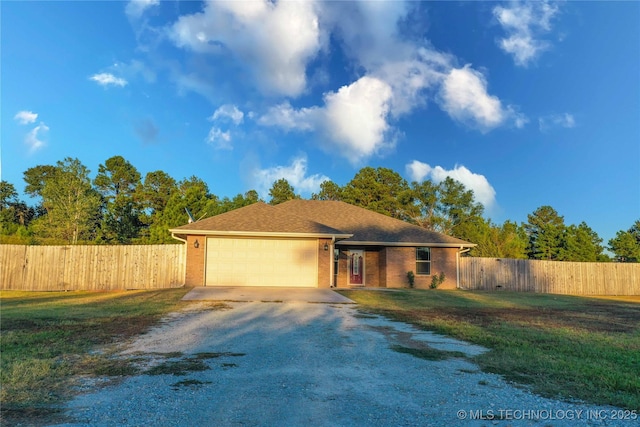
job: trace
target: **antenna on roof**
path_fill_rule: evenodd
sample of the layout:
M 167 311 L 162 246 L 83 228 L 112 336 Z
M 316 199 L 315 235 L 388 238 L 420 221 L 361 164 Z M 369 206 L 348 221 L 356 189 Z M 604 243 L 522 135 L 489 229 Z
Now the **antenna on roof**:
M 195 222 L 194 218 L 191 213 L 187 207 L 185 207 L 185 210 L 188 216 L 188 223 L 191 224 L 191 223 Z

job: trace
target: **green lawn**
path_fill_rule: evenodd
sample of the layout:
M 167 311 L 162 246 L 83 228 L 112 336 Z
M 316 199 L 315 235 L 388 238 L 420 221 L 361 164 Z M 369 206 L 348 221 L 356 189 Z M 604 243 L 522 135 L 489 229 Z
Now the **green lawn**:
M 360 310 L 379 314 L 487 347 L 490 351 L 473 359 L 484 371 L 500 374 L 510 381 L 531 386 L 533 391 L 544 396 L 565 399 L 577 399 L 596 404 L 609 404 L 632 410 L 640 410 L 640 297 L 592 298 L 527 293 L 414 290 L 380 291 L 353 290 L 339 292 L 359 303 Z
M 51 420 L 59 404 L 68 398 L 78 375 L 92 376 L 130 374 L 136 372 L 132 364 L 109 357 L 108 351 L 95 353 L 94 349 L 144 332 L 163 315 L 178 308 L 183 304 L 179 301 L 189 289 L 180 288 L 167 290 L 112 292 L 22 292 L 0 291 L 0 405 L 2 409 L 2 422 L 26 420 L 32 425 L 36 419 Z

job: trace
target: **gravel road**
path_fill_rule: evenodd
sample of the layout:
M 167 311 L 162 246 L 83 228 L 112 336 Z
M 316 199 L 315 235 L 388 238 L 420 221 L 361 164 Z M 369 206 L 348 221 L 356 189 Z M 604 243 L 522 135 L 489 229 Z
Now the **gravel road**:
M 294 303 L 235 302 L 227 310 L 211 310 L 203 303 L 193 303 L 188 311 L 173 314 L 155 329 L 122 347 L 121 356 L 136 358 L 148 369 L 161 364 L 200 360 L 208 370 L 186 371 L 181 375 L 144 373 L 107 385 L 93 385 L 68 404 L 68 414 L 72 422 L 60 426 L 445 426 L 513 426 L 638 425 L 638 420 L 615 421 L 615 408 L 573 404 L 542 398 L 505 382 L 499 376 L 483 373 L 465 358 L 429 361 L 393 350 L 398 345 L 408 348 L 434 348 L 474 355 L 485 349 L 374 316 L 360 314 L 353 305 Z

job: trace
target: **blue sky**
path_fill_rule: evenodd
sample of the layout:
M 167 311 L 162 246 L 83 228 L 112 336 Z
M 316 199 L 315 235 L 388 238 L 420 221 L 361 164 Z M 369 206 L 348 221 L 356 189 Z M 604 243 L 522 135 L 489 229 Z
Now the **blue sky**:
M 22 172 L 33 166 L 54 163 L 68 156 L 79 158 L 94 173 L 111 156 L 122 155 L 143 173 L 162 169 L 178 180 L 195 174 L 207 182 L 211 192 L 223 198 L 256 188 L 265 199 L 272 181 L 284 177 L 306 198 L 327 178 L 343 186 L 364 166 L 391 168 L 410 180 L 456 178 L 473 190 L 493 221 L 523 220 L 540 205 L 551 205 L 571 224 L 586 221 L 605 241 L 640 218 L 640 2 L 345 2 L 183 2 L 148 0 L 129 2 L 1 2 L 1 177 L 23 190 Z

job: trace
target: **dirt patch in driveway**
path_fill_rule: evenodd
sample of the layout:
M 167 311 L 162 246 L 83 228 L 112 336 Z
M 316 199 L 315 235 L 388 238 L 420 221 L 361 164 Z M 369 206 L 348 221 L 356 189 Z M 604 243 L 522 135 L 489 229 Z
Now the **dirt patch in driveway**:
M 469 420 L 470 414 L 501 408 L 508 409 L 584 410 L 589 407 L 545 399 L 508 384 L 498 376 L 479 372 L 471 358 L 485 349 L 375 316 L 361 315 L 350 305 L 294 303 L 229 303 L 230 310 L 202 310 L 177 314 L 152 331 L 127 344 L 118 357 L 149 357 L 170 353 L 178 368 L 183 361 L 199 362 L 196 370 L 169 369 L 150 376 L 149 370 L 168 360 L 159 357 L 140 374 L 126 378 L 118 384 L 81 395 L 69 404 L 67 415 L 76 421 L 65 426 L 105 425 L 300 425 L 329 426 L 412 425 L 437 426 L 460 423 L 464 416 L 466 425 L 487 425 L 487 419 Z M 429 361 L 401 348 L 421 351 L 433 349 L 450 357 Z M 575 419 L 570 423 L 554 422 L 554 426 L 576 425 Z M 199 353 L 218 356 L 197 358 Z

